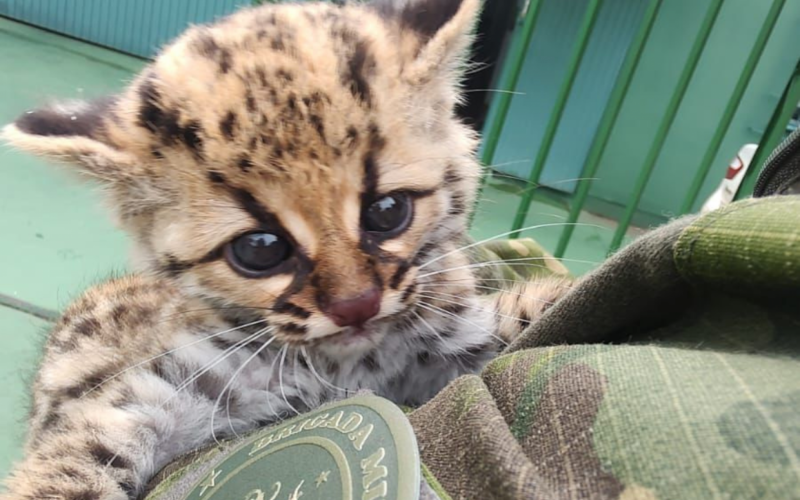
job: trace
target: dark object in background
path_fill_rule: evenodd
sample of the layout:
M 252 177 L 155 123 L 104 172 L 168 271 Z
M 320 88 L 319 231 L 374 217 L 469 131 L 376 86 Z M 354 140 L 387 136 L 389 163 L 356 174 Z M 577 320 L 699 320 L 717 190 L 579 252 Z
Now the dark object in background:
M 519 1 L 501 0 L 486 0 L 484 10 L 478 28 L 478 35 L 474 48 L 471 62 L 478 65 L 474 70 L 470 71 L 465 82 L 466 102 L 458 108 L 458 112 L 463 120 L 478 131 L 482 129 L 487 115 L 493 94 L 487 91 L 497 79 L 502 68 L 503 46 L 510 38 L 519 9 Z
M 765 162 L 757 180 L 753 195 L 756 198 L 775 195 L 788 194 L 800 195 L 800 128 L 798 128 L 775 150 Z

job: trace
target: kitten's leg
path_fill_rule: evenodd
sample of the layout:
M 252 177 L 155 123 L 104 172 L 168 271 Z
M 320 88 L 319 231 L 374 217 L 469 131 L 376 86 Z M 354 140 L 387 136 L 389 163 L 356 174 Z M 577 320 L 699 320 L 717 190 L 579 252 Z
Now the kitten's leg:
M 25 457 L 5 482 L 8 491 L 0 496 L 4 500 L 128 500 L 139 496 L 154 473 L 178 456 L 212 441 L 212 414 L 216 436 L 223 437 L 234 428 L 239 434 L 286 410 L 282 399 L 270 393 L 256 374 L 268 374 L 269 360 L 255 355 L 248 341 L 268 338 L 255 333 L 247 335 L 211 316 L 200 316 L 185 313 L 198 308 L 184 303 L 182 297 L 171 293 L 169 288 L 135 276 L 97 286 L 73 304 L 50 335 L 33 389 L 33 405 Z M 242 374 L 234 385 L 229 422 L 226 397 L 219 398 L 237 369 L 246 364 L 252 372 Z M 240 342 L 218 336 L 227 332 L 239 335 Z M 239 383 L 249 376 L 250 386 Z
M 139 428 L 140 421 L 136 416 L 114 408 L 88 406 L 81 414 L 64 420 L 55 425 L 52 430 L 35 437 L 35 442 L 29 444 L 25 460 L 18 466 L 6 482 L 8 492 L 0 496 L 4 500 L 58 499 L 63 500 L 130 500 L 135 498 L 142 489 L 146 477 L 153 471 L 155 450 L 158 445 L 158 440 L 151 427 Z
M 506 290 L 486 297 L 493 302 L 493 309 L 497 315 L 497 327 L 496 334 L 508 343 L 513 342 L 529 325 L 535 321 L 557 301 L 569 292 L 574 283 L 571 279 L 563 277 L 552 277 L 533 281 L 518 283 Z
M 267 397 L 272 397 L 269 405 L 280 413 L 286 409 L 282 399 L 269 393 L 234 389 L 231 421 L 226 410 L 226 397 L 218 397 L 232 372 L 208 372 L 191 385 L 180 390 L 180 379 L 144 367 L 139 373 L 126 375 L 122 381 L 115 381 L 82 398 L 76 394 L 72 399 L 56 399 L 52 390 L 39 390 L 25 459 L 20 463 L 7 481 L 8 492 L 3 500 L 61 499 L 66 500 L 129 500 L 138 498 L 151 478 L 163 467 L 180 455 L 204 445 L 212 440 L 211 415 L 215 414 L 214 426 L 216 436 L 221 439 L 232 433 L 231 427 L 241 434 L 259 424 L 258 415 L 265 420 L 272 413 L 267 408 Z M 52 375 L 45 367 L 39 379 L 48 379 Z

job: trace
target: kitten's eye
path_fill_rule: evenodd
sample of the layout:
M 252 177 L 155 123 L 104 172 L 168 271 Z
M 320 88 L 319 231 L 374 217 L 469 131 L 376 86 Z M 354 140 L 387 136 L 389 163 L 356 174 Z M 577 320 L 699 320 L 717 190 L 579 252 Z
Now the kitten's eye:
M 394 236 L 406 229 L 411 219 L 412 206 L 408 195 L 404 193 L 394 193 L 385 196 L 375 201 L 364 210 L 362 224 L 364 230 L 374 233 L 378 233 L 384 236 Z
M 236 271 L 248 276 L 257 277 L 271 271 L 289 258 L 292 250 L 290 243 L 282 236 L 271 233 L 249 233 L 234 240 L 227 245 L 225 254 L 229 263 Z

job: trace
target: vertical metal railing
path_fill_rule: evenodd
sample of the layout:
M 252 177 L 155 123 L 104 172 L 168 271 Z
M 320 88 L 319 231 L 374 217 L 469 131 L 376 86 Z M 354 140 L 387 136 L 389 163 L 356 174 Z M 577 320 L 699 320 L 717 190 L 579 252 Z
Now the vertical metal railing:
M 751 80 L 785 4 L 786 0 L 773 0 L 772 4 L 747 60 L 741 75 L 729 100 L 719 124 L 705 153 L 693 181 L 681 206 L 681 213 L 687 213 L 691 211 L 695 204 L 705 181 L 727 133 Z
M 699 33 L 692 46 L 686 63 L 682 71 L 661 121 L 656 135 L 637 178 L 633 193 L 619 221 L 609 249 L 609 254 L 618 250 L 631 224 L 633 217 L 637 210 L 656 164 L 662 152 L 665 143 L 699 63 L 722 6 L 723 0 L 712 0 L 700 27 Z
M 558 257 L 564 257 L 574 236 L 576 224 L 588 201 L 592 185 L 618 121 L 620 114 L 665 0 L 650 0 L 635 35 L 631 41 L 583 165 L 575 191 L 569 201 L 569 212 L 554 254 Z M 646 189 L 697 71 L 721 12 L 725 0 L 710 0 L 686 59 L 644 160 L 638 171 L 634 187 L 619 219 L 608 250 L 611 254 L 620 248 L 638 210 Z M 770 5 L 740 75 L 726 104 L 681 205 L 680 214 L 689 213 L 695 204 L 734 120 L 786 4 L 786 0 L 770 0 Z M 511 229 L 516 232 L 523 227 L 548 160 L 598 15 L 603 0 L 589 0 L 571 53 L 566 72 L 548 120 L 540 147 L 521 196 Z M 482 158 L 484 165 L 490 167 L 494 159 L 530 43 L 533 37 L 543 0 L 532 0 L 523 29 L 510 53 L 508 65 L 501 80 L 504 93 L 495 98 L 493 120 L 487 127 Z M 749 193 L 764 159 L 782 138 L 785 126 L 800 97 L 800 63 L 770 123 L 740 192 Z
M 535 189 L 538 185 L 543 171 L 549 156 L 568 101 L 596 23 L 602 0 L 590 0 L 583 17 L 567 67 L 566 74 L 563 80 L 545 130 L 544 135 L 530 174 L 528 188 L 524 192 L 513 223 L 512 230 L 517 231 L 523 227 L 532 202 Z M 518 237 L 520 233 L 516 231 L 512 237 Z
M 583 167 L 581 177 L 570 205 L 570 211 L 555 252 L 555 257 L 563 257 L 572 238 L 575 228 L 588 197 L 591 188 L 592 180 L 596 174 L 623 105 L 626 96 L 638 67 L 647 42 L 660 10 L 663 0 L 652 0 L 645 13 L 639 30 L 635 36 L 629 49 L 606 108 L 599 124 L 597 133 L 593 141 Z
M 484 135 L 484 143 L 481 159 L 484 166 L 492 166 L 497 148 L 509 111 L 514 91 L 517 87 L 541 8 L 544 0 L 532 0 L 527 4 L 526 11 L 522 13 L 524 19 L 520 34 L 514 38 L 513 42 L 508 55 L 500 85 L 501 92 L 497 94 L 497 98 L 495 102 L 495 116 Z

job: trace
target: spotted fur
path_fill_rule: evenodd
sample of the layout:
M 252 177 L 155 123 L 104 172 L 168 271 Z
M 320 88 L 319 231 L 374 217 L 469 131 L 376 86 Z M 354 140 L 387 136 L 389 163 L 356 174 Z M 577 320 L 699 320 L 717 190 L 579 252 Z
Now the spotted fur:
M 25 458 L 10 476 L 3 499 L 119 500 L 137 498 L 152 475 L 178 455 L 212 441 L 265 425 L 353 390 L 368 389 L 403 404 L 422 404 L 456 376 L 479 371 L 500 348 L 496 333 L 508 340 L 525 324 L 509 323 L 523 308 L 531 321 L 541 310 L 537 293 L 552 301 L 559 293 L 528 284 L 523 303 L 502 296 L 496 304 L 478 295 L 463 247 L 469 208 L 474 204 L 480 170 L 474 156 L 476 138 L 454 115 L 459 83 L 480 0 L 413 0 L 341 6 L 314 3 L 275 5 L 247 9 L 213 25 L 192 28 L 169 47 L 119 96 L 92 102 L 68 103 L 31 112 L 3 130 L 6 138 L 17 147 L 70 165 L 106 186 L 116 220 L 134 239 L 139 273 L 94 287 L 68 309 L 48 340 L 34 388 L 34 401 Z M 239 235 L 265 228 L 280 232 L 295 248 L 291 258 L 273 273 L 256 279 L 236 272 L 226 260 L 230 242 Z M 391 239 L 378 239 L 361 229 L 363 206 L 377 195 L 405 192 L 414 203 L 411 227 Z M 336 326 L 326 309 L 332 301 L 355 296 L 370 286 L 381 291 L 380 313 L 360 332 Z

